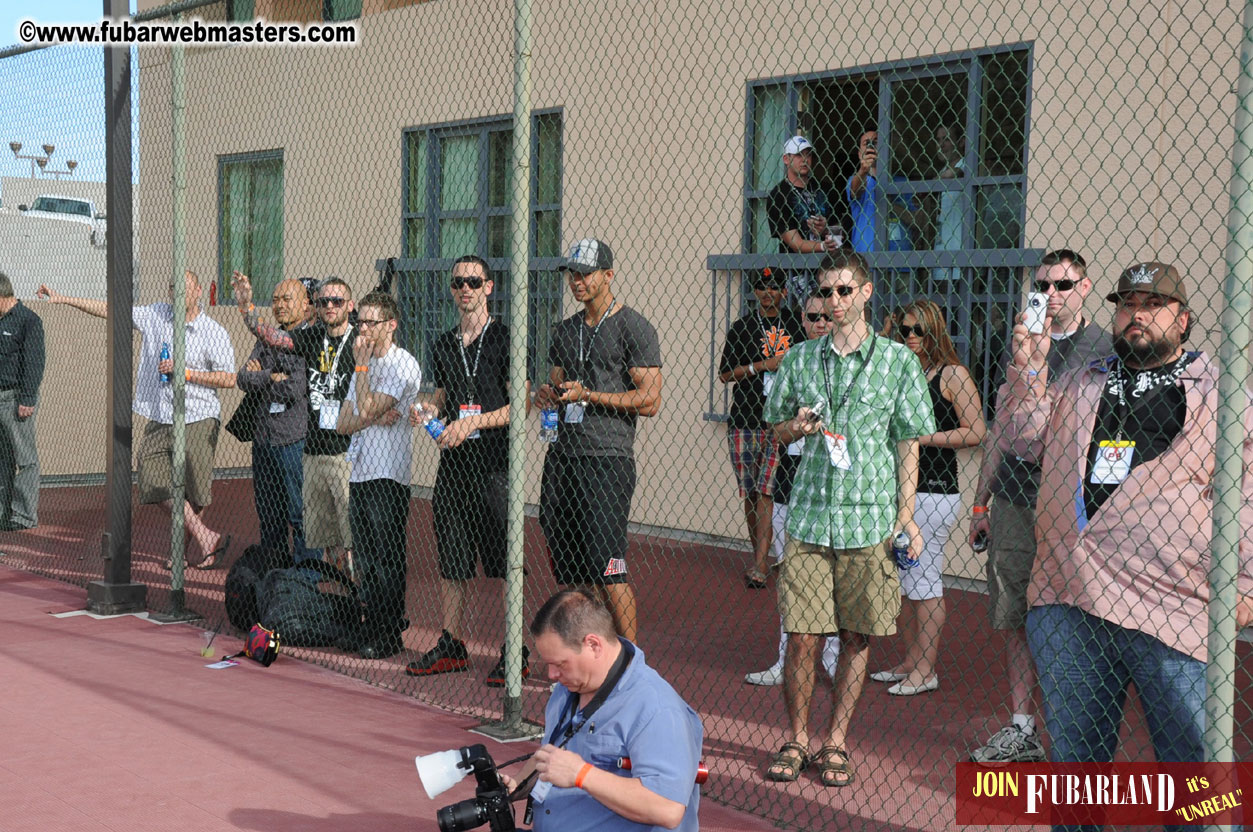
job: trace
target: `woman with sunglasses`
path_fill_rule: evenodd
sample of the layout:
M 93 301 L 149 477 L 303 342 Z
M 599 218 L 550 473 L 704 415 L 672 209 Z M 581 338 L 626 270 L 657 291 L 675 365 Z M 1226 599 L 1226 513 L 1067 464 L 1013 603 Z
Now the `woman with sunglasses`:
M 904 657 L 896 667 L 871 674 L 872 681 L 896 683 L 887 691 L 894 695 L 914 695 L 936 690 L 940 685 L 935 666 L 938 644 L 945 617 L 942 577 L 945 548 L 961 507 L 955 449 L 978 446 L 986 433 L 980 396 L 968 369 L 962 365 L 950 338 L 942 311 L 934 302 L 918 298 L 889 319 L 882 334 L 906 345 L 920 360 L 928 380 L 937 432 L 920 438 L 919 480 L 914 515 L 922 534 L 923 552 L 917 565 L 900 571 L 903 600 L 900 627 L 907 648 Z

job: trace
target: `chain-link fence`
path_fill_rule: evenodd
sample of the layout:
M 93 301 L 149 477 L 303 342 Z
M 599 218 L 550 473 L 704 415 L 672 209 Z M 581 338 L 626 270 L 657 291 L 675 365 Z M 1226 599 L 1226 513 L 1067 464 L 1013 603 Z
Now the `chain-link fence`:
M 1205 692 L 1229 693 L 1248 651 L 1232 637 L 1209 642 L 1209 589 L 1212 537 L 1239 554 L 1240 596 L 1251 595 L 1246 400 L 1248 302 L 1245 265 L 1237 172 L 1242 4 L 943 4 L 910 0 L 826 10 L 803 4 L 408 2 L 224 2 L 141 14 L 159 22 L 355 24 L 355 45 L 152 45 L 134 50 L 133 210 L 128 224 L 106 214 L 105 147 L 101 48 L 64 45 L 0 58 L 14 158 L 0 190 L 0 264 L 22 305 L 4 315 L 0 391 L 10 488 L 0 562 L 87 585 L 114 568 L 106 459 L 124 435 L 109 380 L 119 354 L 106 335 L 106 255 L 133 231 L 133 406 L 134 487 L 129 576 L 155 611 L 190 611 L 230 633 L 261 619 L 284 635 L 284 652 L 485 720 L 543 722 L 551 670 L 521 627 L 560 586 L 591 586 L 624 634 L 704 720 L 705 796 L 761 815 L 785 828 L 951 829 L 957 760 L 1195 759 L 1205 754 Z M 1209 722 L 1211 747 L 1248 753 L 1244 689 Z M 1229 581 L 1213 616 L 1231 634 L 1238 587 Z M 42 322 L 42 385 L 36 375 L 34 312 Z M 902 528 L 913 548 L 891 551 Z

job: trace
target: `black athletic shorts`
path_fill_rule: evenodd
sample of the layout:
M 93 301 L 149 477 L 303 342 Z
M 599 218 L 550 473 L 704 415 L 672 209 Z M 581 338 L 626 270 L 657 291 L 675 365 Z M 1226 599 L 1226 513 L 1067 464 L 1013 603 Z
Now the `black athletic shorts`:
M 439 573 L 446 580 L 464 581 L 475 578 L 477 561 L 482 560 L 484 575 L 494 578 L 505 578 L 507 562 L 506 528 L 507 508 L 507 472 L 482 471 L 476 468 L 464 470 L 441 464 L 438 469 L 432 504 Z
M 636 479 L 635 460 L 631 457 L 614 456 L 607 457 L 569 456 L 549 451 L 546 457 L 541 490 L 540 523 L 548 541 L 551 563 L 557 583 L 564 586 L 624 583 L 629 580 L 625 556 L 627 545 L 627 525 Z

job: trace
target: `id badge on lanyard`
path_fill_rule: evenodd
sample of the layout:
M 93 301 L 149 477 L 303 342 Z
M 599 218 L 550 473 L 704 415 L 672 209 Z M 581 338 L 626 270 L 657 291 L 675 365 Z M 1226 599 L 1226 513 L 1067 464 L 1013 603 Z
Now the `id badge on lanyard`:
M 852 469 L 851 456 L 849 452 L 848 441 L 846 437 L 824 429 L 823 434 L 831 464 L 838 469 L 847 471 Z
M 1126 479 L 1130 472 L 1135 449 L 1135 442 L 1127 440 L 1103 440 L 1098 443 L 1098 452 L 1091 470 L 1090 479 L 1091 484 L 1115 485 L 1120 484 Z
M 482 411 L 481 405 L 477 404 L 464 404 L 460 406 L 459 415 L 459 419 L 465 419 L 474 416 L 480 415 Z M 480 431 L 476 429 L 473 433 L 468 436 L 467 439 L 476 439 L 480 438 Z

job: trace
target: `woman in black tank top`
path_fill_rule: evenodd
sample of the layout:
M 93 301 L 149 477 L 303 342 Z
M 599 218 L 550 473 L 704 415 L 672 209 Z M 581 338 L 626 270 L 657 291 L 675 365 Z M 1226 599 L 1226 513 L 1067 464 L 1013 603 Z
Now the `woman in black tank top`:
M 955 352 L 941 308 L 929 300 L 921 299 L 913 301 L 889 319 L 882 334 L 906 345 L 919 359 L 927 377 L 938 432 L 920 438 L 919 476 L 914 516 L 923 536 L 923 553 L 917 566 L 900 570 L 903 600 L 900 627 L 905 646 L 905 655 L 895 667 L 871 674 L 874 681 L 895 683 L 888 692 L 895 695 L 913 695 L 936 690 L 940 685 L 935 666 L 940 636 L 945 617 L 942 578 L 945 548 L 960 511 L 956 449 L 980 445 L 986 431 L 979 394 L 972 377 Z

